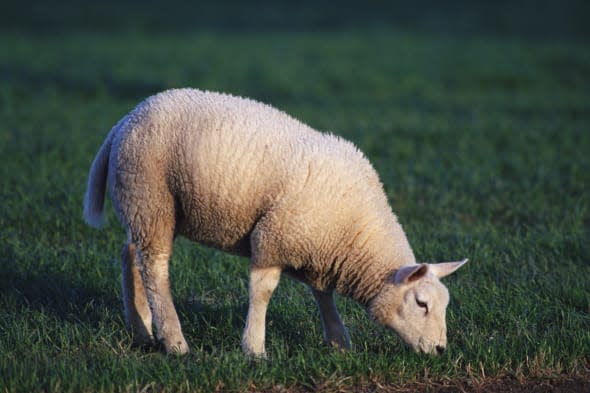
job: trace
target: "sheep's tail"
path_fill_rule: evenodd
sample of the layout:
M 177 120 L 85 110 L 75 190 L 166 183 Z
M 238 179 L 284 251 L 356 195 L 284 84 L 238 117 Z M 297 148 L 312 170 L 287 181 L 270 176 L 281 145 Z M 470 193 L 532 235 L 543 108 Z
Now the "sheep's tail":
M 88 225 L 97 228 L 101 227 L 104 223 L 104 204 L 109 162 L 109 157 L 111 150 L 112 141 L 115 131 L 119 127 L 114 127 L 106 138 L 92 163 L 88 177 L 87 187 L 84 199 L 84 218 Z

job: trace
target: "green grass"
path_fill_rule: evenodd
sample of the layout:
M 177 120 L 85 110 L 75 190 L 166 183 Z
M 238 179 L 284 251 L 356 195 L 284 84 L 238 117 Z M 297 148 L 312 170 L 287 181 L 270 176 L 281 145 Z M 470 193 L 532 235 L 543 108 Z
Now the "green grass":
M 263 389 L 278 385 L 337 389 L 363 384 L 401 384 L 405 382 L 507 376 L 527 377 L 584 373 L 590 366 L 590 56 L 586 43 L 476 36 L 417 34 L 389 29 L 359 30 L 349 32 L 205 33 L 200 32 L 37 34 L 3 33 L 0 37 L 0 337 L 0 392 L 41 391 L 191 391 Z M 372 160 L 419 259 L 429 261 L 471 258 L 468 265 L 446 280 L 452 297 L 448 312 L 449 350 L 437 358 L 414 354 L 396 337 L 369 321 L 363 309 L 347 299 L 337 299 L 345 323 L 349 328 L 356 350 L 342 354 L 323 347 L 317 310 L 306 288 L 285 278 L 272 299 L 268 315 L 267 346 L 272 360 L 251 364 L 240 354 L 239 345 L 247 304 L 247 261 L 182 240 L 177 241 L 171 265 L 173 292 L 191 354 L 181 358 L 133 348 L 121 316 L 118 257 L 125 236 L 108 206 L 108 224 L 101 232 L 87 228 L 82 219 L 82 201 L 88 167 L 111 126 L 143 98 L 164 88 L 191 86 L 249 96 L 273 104 L 318 129 L 329 130 L 354 141 Z

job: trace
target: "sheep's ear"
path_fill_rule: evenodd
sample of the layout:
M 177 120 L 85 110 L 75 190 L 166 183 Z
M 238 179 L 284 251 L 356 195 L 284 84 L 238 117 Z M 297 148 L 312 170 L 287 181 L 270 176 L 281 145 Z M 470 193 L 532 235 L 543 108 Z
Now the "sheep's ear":
M 395 273 L 394 280 L 395 284 L 409 283 L 418 280 L 426 275 L 429 269 L 429 264 L 419 264 L 417 265 L 409 265 L 403 266 Z
M 453 273 L 468 261 L 468 259 L 464 259 L 464 260 L 456 262 L 447 262 L 443 263 L 431 264 L 429 266 L 433 274 L 435 274 L 438 278 L 442 278 L 447 276 Z

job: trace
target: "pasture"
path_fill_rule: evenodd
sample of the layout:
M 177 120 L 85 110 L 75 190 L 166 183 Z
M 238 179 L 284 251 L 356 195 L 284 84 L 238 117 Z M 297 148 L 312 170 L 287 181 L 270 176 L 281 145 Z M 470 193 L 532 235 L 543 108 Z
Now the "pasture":
M 356 23 L 346 26 L 355 16 L 344 11 L 328 29 L 303 11 L 260 29 L 247 24 L 252 14 L 230 13 L 226 21 L 216 7 L 204 8 L 218 19 L 199 16 L 203 28 L 190 27 L 184 7 L 158 24 L 157 9 L 135 14 L 132 6 L 122 6 L 120 19 L 104 17 L 115 8 L 107 2 L 87 12 L 87 25 L 66 4 L 43 10 L 49 17 L 36 19 L 42 2 L 28 14 L 20 9 L 2 14 L 0 49 L 0 392 L 140 391 L 145 392 L 308 390 L 347 391 L 409 387 L 421 389 L 486 387 L 498 380 L 536 384 L 575 380 L 579 389 L 589 389 L 590 345 L 590 60 L 588 33 L 576 11 L 589 8 L 574 1 L 566 22 L 549 7 L 528 20 L 522 9 L 507 17 L 505 27 L 479 25 L 480 19 L 443 14 L 412 29 L 413 11 L 407 11 L 408 25 Z M 363 308 L 342 297 L 337 302 L 355 349 L 343 354 L 323 346 L 318 312 L 308 289 L 284 277 L 271 301 L 267 319 L 268 361 L 251 363 L 240 353 L 240 336 L 247 308 L 247 260 L 178 239 L 171 262 L 171 279 L 175 302 L 192 353 L 182 358 L 133 347 L 124 325 L 121 301 L 119 255 L 125 236 L 108 203 L 106 225 L 101 231 L 88 228 L 82 220 L 82 201 L 90 163 L 110 128 L 142 99 L 166 88 L 190 86 L 251 97 L 273 105 L 317 129 L 332 132 L 355 142 L 373 163 L 419 261 L 471 260 L 462 270 L 444 280 L 452 295 L 447 315 L 449 348 L 440 358 L 415 354 L 395 336 L 369 321 Z M 175 16 L 183 21 L 182 28 L 171 29 Z

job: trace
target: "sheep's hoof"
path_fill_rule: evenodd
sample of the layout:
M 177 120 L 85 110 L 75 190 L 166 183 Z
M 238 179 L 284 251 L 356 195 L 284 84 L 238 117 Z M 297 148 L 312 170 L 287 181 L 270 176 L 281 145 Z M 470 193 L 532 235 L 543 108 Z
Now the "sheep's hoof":
M 352 349 L 350 341 L 347 334 L 342 336 L 336 337 L 329 339 L 325 341 L 328 346 L 340 352 L 346 352 L 351 350 Z
M 329 347 L 339 352 L 344 353 L 350 350 L 350 344 L 346 343 L 344 343 L 332 340 L 328 344 Z
M 264 361 L 268 359 L 268 358 L 267 354 L 265 350 L 258 352 L 252 350 L 248 348 L 243 345 L 242 350 L 245 356 L 249 361 L 256 362 Z
M 132 347 L 133 348 L 138 348 L 142 350 L 149 350 L 153 349 L 156 344 L 156 342 L 153 336 L 133 336 Z
M 253 363 L 258 363 L 266 361 L 269 359 L 267 354 L 268 353 L 265 352 L 261 353 L 246 353 L 245 355 L 248 360 L 249 361 Z
M 166 340 L 161 339 L 160 342 L 164 349 L 167 354 L 180 356 L 188 354 L 190 350 L 185 340 L 176 340 L 171 343 Z
M 148 333 L 132 332 L 133 342 L 137 344 L 147 344 L 154 343 L 154 336 Z

